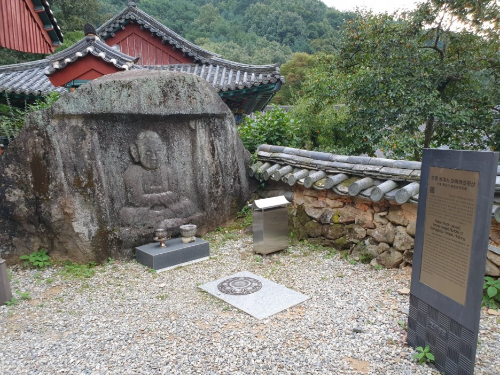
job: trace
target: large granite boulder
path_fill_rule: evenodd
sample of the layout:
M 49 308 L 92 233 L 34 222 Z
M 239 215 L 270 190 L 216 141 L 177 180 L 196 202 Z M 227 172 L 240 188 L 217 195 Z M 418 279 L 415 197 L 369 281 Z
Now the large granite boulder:
M 150 242 L 157 227 L 168 228 L 175 237 L 181 224 L 197 223 L 199 236 L 231 220 L 234 214 L 242 208 L 249 196 L 246 166 L 248 156 L 238 135 L 232 113 L 206 81 L 193 75 L 156 71 L 133 71 L 104 76 L 63 97 L 50 108 L 32 115 L 19 136 L 0 159 L 0 247 L 7 260 L 14 261 L 20 255 L 46 248 L 52 257 L 83 262 L 105 260 L 109 257 L 131 256 L 135 246 Z

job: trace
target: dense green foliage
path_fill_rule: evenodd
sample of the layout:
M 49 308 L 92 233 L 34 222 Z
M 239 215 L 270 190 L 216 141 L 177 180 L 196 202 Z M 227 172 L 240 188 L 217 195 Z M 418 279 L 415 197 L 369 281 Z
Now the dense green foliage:
M 0 103 L 0 143 L 8 142 L 14 138 L 18 133 L 24 124 L 25 117 L 24 112 L 20 109 L 12 106 L 7 95 L 4 92 L 3 95 L 7 104 Z
M 48 255 L 46 250 L 41 249 L 41 250 L 32 253 L 28 255 L 24 255 L 20 256 L 20 260 L 25 260 L 24 264 L 25 266 L 29 266 L 33 268 L 44 268 L 48 266 L 51 264 L 49 255 Z
M 382 149 L 389 157 L 419 159 L 422 147 L 438 147 L 443 145 L 463 149 L 498 149 L 500 145 L 500 127 L 493 121 L 500 99 L 499 28 L 474 21 L 483 14 L 488 20 L 494 4 L 489 1 L 480 2 L 486 9 L 471 8 L 469 19 L 461 13 L 462 23 L 456 23 L 454 7 L 445 1 L 433 0 L 421 4 L 415 11 L 393 15 L 384 14 L 360 13 L 342 29 L 338 53 L 320 58 L 313 72 L 302 86 L 304 93 L 298 101 L 296 108 L 301 121 L 309 128 L 330 129 L 330 135 L 324 140 L 312 140 L 312 147 L 372 155 L 378 149 Z M 332 104 L 343 104 L 341 114 L 335 116 L 332 112 Z
M 103 13 L 102 10 L 103 4 L 102 0 L 54 0 L 56 1 L 50 2 L 52 10 L 59 26 L 64 34 L 73 31 L 83 31 L 83 27 L 86 23 L 90 23 L 94 25 L 100 25 L 108 19 L 112 17 L 113 13 Z
M 9 142 L 18 134 L 25 123 L 26 117 L 29 113 L 50 107 L 54 102 L 58 100 L 59 96 L 58 92 L 55 92 L 48 95 L 42 100 L 37 100 L 32 104 L 26 104 L 23 110 L 10 104 L 8 95 L 3 93 L 6 104 L 0 104 L 0 143 L 5 141 Z
M 241 138 L 246 149 L 252 153 L 256 151 L 257 147 L 262 144 L 283 145 L 292 146 L 297 146 L 301 143 L 298 137 L 298 130 L 295 125 L 294 120 L 290 118 L 286 112 L 281 107 L 275 107 L 268 111 L 261 113 L 256 113 L 255 118 L 248 117 L 243 124 L 239 126 L 238 131 Z
M 307 75 L 311 73 L 314 66 L 315 66 L 316 60 L 314 56 L 303 52 L 297 52 L 292 55 L 291 59 L 281 66 L 281 74 L 286 77 L 286 83 L 279 92 L 278 91 L 273 100 L 273 103 L 283 105 L 292 103 L 292 99 L 300 97 L 303 93 L 302 84 L 306 79 Z
M 16 64 L 20 62 L 27 62 L 41 59 L 45 56 L 42 54 L 36 54 L 23 52 L 9 49 L 0 46 L 0 65 L 5 65 Z

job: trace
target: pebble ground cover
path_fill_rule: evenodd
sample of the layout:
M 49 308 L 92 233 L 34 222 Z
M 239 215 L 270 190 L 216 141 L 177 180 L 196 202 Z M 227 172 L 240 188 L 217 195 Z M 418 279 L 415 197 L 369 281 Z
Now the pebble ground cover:
M 302 243 L 292 244 L 287 250 L 265 256 L 255 255 L 252 250 L 252 237 L 237 231 L 222 231 L 206 236 L 211 244 L 211 258 L 206 261 L 160 273 L 154 273 L 134 261 L 113 261 L 93 268 L 93 272 L 80 271 L 63 272 L 63 266 L 52 266 L 41 271 L 19 267 L 10 268 L 13 294 L 21 297 L 16 305 L 0 307 L 0 372 L 5 375 L 36 374 L 394 374 L 439 374 L 428 365 L 418 365 L 412 358 L 415 352 L 405 344 L 408 296 L 397 292 L 410 286 L 411 269 L 380 270 L 342 257 L 336 252 Z M 202 284 L 241 271 L 249 271 L 312 297 L 304 303 L 260 321 L 197 288 Z M 482 311 L 475 374 L 498 375 L 500 367 L 500 317 Z

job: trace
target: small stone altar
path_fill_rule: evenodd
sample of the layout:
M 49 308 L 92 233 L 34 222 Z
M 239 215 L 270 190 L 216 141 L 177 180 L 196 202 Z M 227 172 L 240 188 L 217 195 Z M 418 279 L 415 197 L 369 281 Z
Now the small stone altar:
M 166 240 L 164 248 L 157 243 L 150 243 L 142 246 L 136 247 L 136 258 L 137 262 L 159 272 L 178 267 L 209 259 L 210 253 L 209 244 L 207 241 L 197 238 L 193 242 L 183 243 L 182 237 Z
M 132 257 L 134 248 L 152 241 L 152 234 L 156 228 L 166 228 L 172 237 L 179 236 L 181 224 L 197 224 L 199 236 L 229 222 L 245 204 L 250 195 L 246 171 L 250 157 L 238 135 L 233 115 L 214 90 L 205 80 L 193 75 L 175 72 L 137 70 L 108 75 L 87 83 L 74 92 L 65 95 L 50 108 L 32 114 L 23 130 L 0 159 L 0 238 L 3 258 L 14 263 L 20 255 L 43 249 L 47 249 L 52 259 L 70 260 L 78 262 L 104 261 L 109 258 Z

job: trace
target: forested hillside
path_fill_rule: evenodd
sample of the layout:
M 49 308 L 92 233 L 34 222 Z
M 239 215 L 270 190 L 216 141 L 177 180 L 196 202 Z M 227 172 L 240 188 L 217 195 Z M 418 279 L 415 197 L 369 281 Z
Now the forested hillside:
M 189 40 L 230 60 L 256 64 L 275 63 L 283 63 L 289 60 L 294 52 L 302 52 L 313 53 L 323 51 L 331 52 L 336 44 L 338 29 L 344 19 L 353 16 L 328 7 L 319 0 L 136 0 L 139 7 L 165 25 Z M 51 6 L 66 38 L 63 49 L 83 37 L 83 25 L 88 22 L 98 26 L 126 7 L 128 0 L 53 0 Z M 3 49 L 0 53 L 0 65 L 40 58 Z

